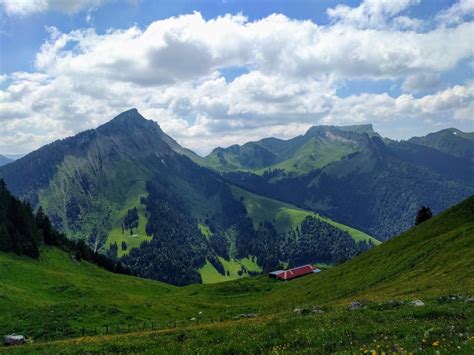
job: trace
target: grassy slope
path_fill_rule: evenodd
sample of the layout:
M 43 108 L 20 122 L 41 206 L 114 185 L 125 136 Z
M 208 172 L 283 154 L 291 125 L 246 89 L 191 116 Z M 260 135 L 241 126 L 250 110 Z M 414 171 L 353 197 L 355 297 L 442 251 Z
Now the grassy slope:
M 356 241 L 366 240 L 370 240 L 377 245 L 381 243 L 376 239 L 363 232 L 321 216 L 313 212 L 298 208 L 290 204 L 257 195 L 237 187 L 233 186 L 232 189 L 234 196 L 239 199 L 243 196 L 243 201 L 248 213 L 253 220 L 256 229 L 260 223 L 266 221 L 271 221 L 279 232 L 286 232 L 291 228 L 296 229 L 309 214 L 340 229 L 347 231 Z
M 140 203 L 140 198 L 147 195 L 144 181 L 140 181 L 135 184 L 132 187 L 128 192 L 128 196 L 121 211 L 116 212 L 111 231 L 110 230 L 106 244 L 106 248 L 109 248 L 110 244 L 117 243 L 118 249 L 118 254 L 120 257 L 128 253 L 132 247 L 139 247 L 142 242 L 147 240 L 151 240 L 152 236 L 147 236 L 145 228 L 147 223 L 145 206 Z M 137 207 L 139 218 L 138 228 L 133 230 L 133 235 L 131 235 L 129 230 L 125 230 L 122 234 L 122 224 L 129 209 L 134 209 L 132 208 Z M 122 241 L 125 241 L 127 245 L 127 249 L 123 250 L 121 245 Z
M 219 256 L 219 260 L 223 266 L 226 272 L 226 275 L 223 275 L 218 272 L 211 263 L 207 262 L 200 270 L 201 275 L 203 283 L 206 284 L 215 283 L 239 279 L 239 278 L 248 276 L 248 272 L 243 272 L 241 276 L 237 273 L 242 270 L 244 266 L 246 270 L 251 271 L 261 272 L 262 270 L 260 266 L 256 263 L 255 256 L 251 259 L 247 257 L 243 259 L 239 260 L 234 259 L 226 260 Z
M 261 174 L 265 171 L 273 169 L 282 169 L 288 172 L 303 174 L 325 166 L 332 162 L 340 160 L 345 156 L 355 151 L 354 145 L 348 144 L 342 144 L 338 142 L 312 138 L 297 150 L 292 157 L 277 164 L 256 171 L 257 174 Z
M 473 295 L 474 289 L 474 196 L 460 205 L 346 263 L 323 272 L 286 283 L 282 283 L 263 277 L 241 280 L 213 285 L 194 285 L 183 288 L 177 288 L 154 282 L 110 274 L 85 263 L 77 264 L 61 252 L 46 250 L 40 262 L 0 253 L 0 270 L 7 270 L 5 277 L 0 278 L 0 332 L 21 331 L 28 335 L 41 335 L 38 326 L 47 324 L 67 329 L 83 324 L 100 324 L 102 320 L 134 322 L 138 319 L 160 319 L 165 329 L 165 322 L 192 316 L 207 318 L 234 315 L 249 312 L 261 314 L 256 320 L 226 321 L 208 325 L 196 325 L 189 321 L 182 324 L 188 328 L 168 329 L 164 331 L 92 338 L 49 344 L 40 344 L 18 349 L 41 352 L 54 346 L 65 351 L 144 351 L 159 344 L 162 351 L 193 351 L 204 346 L 205 352 L 234 351 L 268 351 L 285 348 L 290 351 L 317 349 L 322 351 L 383 349 L 391 351 L 402 348 L 410 350 L 443 348 L 447 351 L 466 351 L 472 347 L 474 305 L 465 301 L 439 302 L 436 297 L 450 294 Z M 293 306 L 321 304 L 327 313 L 296 318 L 291 315 Z M 382 304 L 389 299 L 410 300 L 421 297 L 428 305 L 418 308 L 408 305 L 393 306 Z M 356 299 L 371 302 L 366 310 L 350 312 L 344 306 Z M 320 326 L 312 326 L 316 321 Z

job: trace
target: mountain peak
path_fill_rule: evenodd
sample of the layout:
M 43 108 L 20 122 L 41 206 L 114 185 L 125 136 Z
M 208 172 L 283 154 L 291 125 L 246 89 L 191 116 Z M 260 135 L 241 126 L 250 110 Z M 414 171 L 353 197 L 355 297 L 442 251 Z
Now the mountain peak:
M 138 111 L 135 107 L 125 111 L 121 113 L 112 119 L 110 122 L 121 121 L 131 121 L 146 120 Z
M 136 129 L 144 129 L 157 132 L 161 134 L 162 132 L 159 126 L 155 121 L 149 120 L 142 116 L 136 108 L 133 108 L 128 110 L 121 113 L 108 122 L 97 128 L 98 133 L 104 133 L 125 132 L 129 133 Z
M 323 125 L 313 126 L 306 131 L 306 135 L 313 135 L 319 132 L 324 132 L 329 131 L 336 130 L 344 132 L 351 132 L 361 134 L 365 133 L 369 135 L 369 136 L 376 135 L 376 133 L 373 128 L 373 124 L 362 124 L 358 125 L 337 126 L 331 125 Z

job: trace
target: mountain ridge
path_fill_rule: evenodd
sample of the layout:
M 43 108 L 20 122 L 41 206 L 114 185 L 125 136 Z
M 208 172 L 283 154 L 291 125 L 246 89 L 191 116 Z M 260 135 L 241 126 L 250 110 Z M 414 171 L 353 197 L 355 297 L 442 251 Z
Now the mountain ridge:
M 437 213 L 474 193 L 474 163 L 469 160 L 423 145 L 408 141 L 395 141 L 384 139 L 379 135 L 353 132 L 343 132 L 339 130 L 338 137 L 351 142 L 332 145 L 332 150 L 323 150 L 324 145 L 315 144 L 311 141 L 305 145 L 299 144 L 297 152 L 285 162 L 255 169 L 242 168 L 238 163 L 240 158 L 221 151 L 221 162 L 214 159 L 213 163 L 220 164 L 224 177 L 234 184 L 252 192 L 293 204 L 299 207 L 319 212 L 369 233 L 380 240 L 385 240 L 411 226 L 416 210 L 423 205 L 429 205 Z M 324 129 L 313 128 L 317 135 L 327 137 Z M 324 159 L 317 160 L 318 152 L 323 152 Z M 350 148 L 342 154 L 341 150 L 343 145 Z M 327 144 L 334 144 L 334 139 Z M 340 154 L 330 154 L 331 151 Z
M 254 242 L 260 232 L 267 238 L 280 238 L 281 233 L 275 232 L 273 226 L 255 226 L 243 203 L 233 195 L 229 184 L 217 172 L 196 164 L 190 152 L 164 133 L 156 122 L 145 119 L 135 108 L 122 113 L 99 127 L 50 144 L 0 169 L 0 174 L 15 195 L 27 200 L 35 207 L 42 206 L 56 227 L 73 239 L 84 239 L 94 251 L 102 251 L 112 258 L 121 258 L 138 275 L 181 285 L 202 280 L 203 267 L 213 268 L 224 277 L 230 276 L 230 267 L 240 269 L 240 275 L 233 271 L 233 276 L 245 276 L 262 268 L 276 267 L 279 261 L 289 262 L 293 255 L 279 250 L 265 251 L 265 246 Z M 327 260 L 334 261 L 351 256 L 370 246 L 354 238 L 338 224 L 329 224 L 316 218 L 314 224 L 345 243 L 346 249 L 328 251 Z M 297 243 L 297 237 L 293 236 L 290 243 Z
M 13 162 L 13 160 L 1 154 L 0 155 L 0 166 L 6 165 L 7 164 Z

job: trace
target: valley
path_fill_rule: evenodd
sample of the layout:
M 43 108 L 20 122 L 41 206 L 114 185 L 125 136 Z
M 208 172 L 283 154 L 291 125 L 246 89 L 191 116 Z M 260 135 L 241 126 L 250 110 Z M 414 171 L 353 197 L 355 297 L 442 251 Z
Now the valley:
M 13 194 L 30 202 L 34 208 L 42 206 L 55 227 L 72 239 L 85 241 L 90 247 L 114 260 L 119 259 L 138 275 L 178 285 L 193 283 L 222 281 L 252 275 L 296 262 L 333 263 L 344 260 L 380 242 L 368 234 L 320 214 L 314 210 L 307 210 L 244 190 L 232 184 L 216 170 L 210 169 L 211 160 L 202 158 L 181 146 L 162 131 L 158 124 L 144 118 L 135 108 L 122 113 L 102 126 L 50 144 L 0 169 L 0 174 Z M 318 246 L 319 255 L 299 255 L 298 234 L 307 216 L 322 222 L 317 226 L 333 234 L 334 241 L 327 240 Z M 136 211 L 135 221 L 129 226 L 124 222 L 131 211 Z M 338 237 L 342 242 L 341 247 L 333 248 Z M 337 140 L 331 147 L 337 150 Z M 321 155 L 331 154 L 324 150 Z M 269 249 L 269 243 L 275 245 Z
M 317 274 L 287 282 L 279 282 L 264 276 L 208 285 L 193 285 L 181 288 L 128 276 L 112 274 L 86 262 L 73 261 L 67 253 L 48 247 L 42 248 L 39 261 L 0 252 L 1 270 L 9 270 L 0 280 L 2 293 L 0 329 L 4 332 L 20 331 L 35 339 L 35 343 L 10 350 L 40 352 L 53 348 L 65 352 L 142 351 L 158 346 L 165 352 L 176 348 L 188 353 L 205 346 L 206 351 L 214 352 L 262 350 L 266 352 L 278 349 L 293 351 L 311 349 L 368 351 L 418 350 L 469 351 L 474 344 L 471 333 L 474 308 L 472 301 L 474 286 L 470 271 L 474 269 L 474 199 L 470 198 L 459 205 L 343 264 Z M 256 318 L 233 320 L 240 315 L 254 313 Z M 122 325 L 121 333 L 128 333 L 128 325 L 132 325 L 131 334 L 117 334 L 116 324 Z M 354 310 L 347 309 L 356 300 L 363 306 Z M 422 299 L 423 306 L 413 306 L 409 302 Z M 296 309 L 309 309 L 308 314 L 298 315 Z M 110 335 L 104 335 L 106 324 L 110 324 Z M 294 329 L 291 335 L 284 335 L 287 327 Z M 85 337 L 81 335 L 83 326 L 88 332 Z M 311 326 L 315 321 L 320 327 Z M 313 307 L 321 312 L 312 312 Z M 345 339 L 340 342 L 330 339 Z

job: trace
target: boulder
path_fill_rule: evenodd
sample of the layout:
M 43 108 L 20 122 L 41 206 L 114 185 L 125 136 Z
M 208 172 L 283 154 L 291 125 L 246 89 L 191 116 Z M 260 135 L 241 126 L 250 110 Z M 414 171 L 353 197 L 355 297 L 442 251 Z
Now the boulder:
M 322 307 L 318 305 L 314 306 L 313 305 L 312 313 L 318 314 L 322 314 L 326 312 L 322 309 Z
M 310 313 L 311 312 L 310 309 L 304 308 L 301 309 L 297 308 L 293 310 L 293 312 L 298 315 L 305 315 Z
M 359 301 L 353 301 L 349 306 L 349 310 L 355 310 L 364 308 L 364 306 L 363 302 Z
M 423 301 L 419 300 L 413 300 L 415 301 L 411 301 L 410 304 L 411 305 L 419 307 L 423 306 L 426 304 Z
M 11 334 L 10 335 L 6 335 L 4 338 L 4 344 L 7 345 L 17 345 L 24 344 L 26 341 L 25 337 L 23 335 Z

